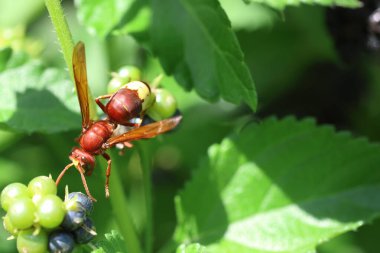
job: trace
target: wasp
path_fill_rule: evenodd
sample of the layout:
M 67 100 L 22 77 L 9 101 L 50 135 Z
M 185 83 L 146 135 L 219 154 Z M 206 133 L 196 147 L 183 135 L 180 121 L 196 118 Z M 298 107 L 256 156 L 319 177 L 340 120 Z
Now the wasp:
M 84 188 L 88 196 L 94 201 L 97 201 L 91 194 L 87 185 L 85 176 L 90 176 L 94 170 L 95 164 L 95 157 L 101 155 L 107 162 L 105 189 L 105 194 L 108 199 L 109 195 L 109 178 L 111 174 L 112 160 L 106 151 L 119 143 L 124 144 L 135 140 L 152 138 L 169 131 L 175 128 L 180 123 L 182 116 L 177 116 L 142 126 L 130 121 L 135 118 L 142 118 L 145 112 L 154 102 L 154 95 L 152 95 L 149 85 L 140 81 L 129 82 L 113 94 L 101 96 L 94 100 L 107 116 L 102 120 L 90 120 L 89 93 L 86 65 L 85 47 L 82 42 L 78 42 L 74 48 L 72 60 L 75 83 L 82 117 L 82 131 L 78 139 L 79 147 L 74 147 L 69 156 L 71 162 L 61 171 L 55 183 L 58 185 L 66 171 L 73 166 L 77 169 L 80 174 Z M 133 128 L 125 132 L 119 133 L 116 130 L 118 126 L 128 126 Z M 105 106 L 101 101 L 101 99 L 110 99 Z

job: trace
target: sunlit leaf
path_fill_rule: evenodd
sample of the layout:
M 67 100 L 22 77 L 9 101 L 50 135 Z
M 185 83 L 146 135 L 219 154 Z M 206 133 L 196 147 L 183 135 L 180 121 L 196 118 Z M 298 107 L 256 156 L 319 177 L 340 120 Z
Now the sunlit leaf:
M 105 1 L 99 0 L 76 0 L 75 3 L 78 10 L 78 17 L 87 27 L 89 31 L 96 34 L 101 37 L 105 37 L 116 29 L 115 33 L 127 33 L 138 32 L 142 30 L 145 30 L 149 22 L 150 11 L 139 3 L 142 1 L 128 0 L 109 0 Z
M 0 101 L 0 126 L 12 129 L 21 132 L 41 132 L 50 133 L 69 130 L 80 127 L 80 117 L 78 113 L 78 104 L 76 96 L 72 88 L 73 86 L 64 70 L 52 69 L 46 69 L 38 62 L 30 62 L 28 63 L 8 70 L 0 73 L 0 93 L 3 97 Z
M 215 101 L 220 97 L 229 102 L 238 104 L 244 102 L 254 110 L 256 109 L 257 101 L 255 88 L 249 71 L 244 61 L 243 55 L 236 37 L 232 31 L 229 20 L 217 0 L 152 0 L 153 11 L 151 35 L 153 52 L 158 56 L 163 67 L 166 72 L 175 76 L 180 85 L 189 90 L 194 88 L 200 96 L 210 101 Z
M 268 119 L 263 122 L 246 126 L 241 132 L 223 140 L 221 144 L 212 146 L 209 150 L 209 159 L 199 169 L 192 180 L 176 198 L 176 204 L 178 223 L 175 238 L 178 243 L 198 242 L 207 247 L 207 252 L 279 252 L 283 253 L 312 252 L 318 244 L 346 231 L 353 230 L 367 222 L 371 221 L 380 214 L 380 147 L 369 143 L 363 139 L 355 139 L 347 133 L 336 133 L 331 127 L 319 127 L 311 120 L 298 121 L 292 118 L 282 120 Z
M 198 243 L 194 243 L 194 244 L 187 245 L 183 244 L 178 247 L 176 253 L 206 253 L 206 248 Z

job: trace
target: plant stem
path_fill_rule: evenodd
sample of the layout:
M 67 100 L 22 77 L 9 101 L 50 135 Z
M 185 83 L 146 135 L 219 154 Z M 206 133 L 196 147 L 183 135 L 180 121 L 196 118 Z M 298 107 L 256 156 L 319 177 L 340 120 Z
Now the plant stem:
M 153 239 L 153 225 L 152 190 L 152 180 L 151 176 L 152 168 L 152 158 L 150 150 L 146 143 L 140 142 L 136 144 L 138 149 L 140 157 L 140 161 L 142 169 L 145 200 L 146 212 L 146 219 L 145 242 L 145 253 L 152 253 Z
M 115 218 L 121 233 L 124 238 L 128 252 L 138 253 L 142 253 L 142 252 L 137 234 L 131 217 L 131 214 L 126 196 L 125 196 L 121 180 L 117 169 L 112 169 L 112 176 L 110 186 L 110 191 L 111 195 L 109 199 L 110 199 L 111 204 Z M 114 168 L 120 166 L 113 166 Z
M 72 57 L 74 46 L 74 44 L 71 33 L 66 20 L 64 14 L 62 7 L 59 0 L 45 0 L 45 4 L 50 15 L 52 22 L 57 34 L 58 40 L 60 44 L 65 61 L 69 72 L 70 77 L 74 82 L 74 75 L 72 65 Z M 89 86 L 88 91 L 90 111 L 90 118 L 94 120 L 98 118 L 96 114 L 96 106 Z
M 71 79 L 74 80 L 72 65 L 72 61 L 73 43 L 72 36 L 65 18 L 64 13 L 59 0 L 45 0 L 45 4 L 47 8 L 56 31 L 57 35 L 63 54 L 66 64 L 68 68 Z

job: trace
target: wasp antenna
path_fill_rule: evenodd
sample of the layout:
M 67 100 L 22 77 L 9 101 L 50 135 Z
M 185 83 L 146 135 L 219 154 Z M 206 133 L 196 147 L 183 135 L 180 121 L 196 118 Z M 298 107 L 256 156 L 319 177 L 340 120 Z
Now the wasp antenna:
M 70 167 L 74 165 L 73 161 L 72 163 L 68 164 L 61 172 L 59 176 L 57 177 L 56 182 L 55 182 L 58 187 L 58 185 L 63 176 Z
M 87 183 L 85 177 L 83 173 L 83 169 L 79 163 L 78 166 L 79 167 L 76 167 L 81 176 L 82 182 L 85 189 L 86 193 L 90 199 L 94 202 L 98 202 L 97 201 L 91 194 L 87 185 Z

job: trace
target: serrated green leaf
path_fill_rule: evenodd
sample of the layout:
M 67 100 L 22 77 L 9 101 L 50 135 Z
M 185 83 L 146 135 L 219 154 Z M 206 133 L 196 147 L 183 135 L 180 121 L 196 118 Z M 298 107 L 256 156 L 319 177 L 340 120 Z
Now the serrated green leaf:
M 310 4 L 326 6 L 338 6 L 350 8 L 357 8 L 362 6 L 363 5 L 360 1 L 356 0 L 242 0 L 247 3 L 254 2 L 268 5 L 269 6 L 276 9 L 282 10 L 287 6 L 298 6 L 302 4 Z
M 0 101 L 0 126 L 12 129 L 17 131 L 30 133 L 35 132 L 51 133 L 80 128 L 80 122 L 79 108 L 76 96 L 73 90 L 73 86 L 64 70 L 52 69 L 54 68 L 45 69 L 39 62 L 33 61 L 18 67 L 12 68 L 0 73 L 0 93 L 3 97 Z
M 246 127 L 239 133 L 210 148 L 208 161 L 198 170 L 193 179 L 176 198 L 176 206 L 178 222 L 175 238 L 178 243 L 198 242 L 206 246 L 209 252 L 267 253 L 272 252 L 282 253 L 313 252 L 316 245 L 346 231 L 353 230 L 380 215 L 380 147 L 369 143 L 363 139 L 355 139 L 347 133 L 336 133 L 331 127 L 319 127 L 311 120 L 297 121 L 291 117 L 283 120 L 269 119 L 259 124 L 253 124 Z
M 140 1 L 130 0 L 110 0 L 106 1 L 98 0 L 76 0 L 75 4 L 78 9 L 78 17 L 80 21 L 86 25 L 89 31 L 99 36 L 104 38 L 116 29 L 115 33 L 130 33 L 145 30 L 149 22 L 150 11 L 140 5 Z
M 188 90 L 194 88 L 200 96 L 210 101 L 216 101 L 219 97 L 236 104 L 244 102 L 254 110 L 256 109 L 257 101 L 255 88 L 249 71 L 244 61 L 242 52 L 226 15 L 217 0 L 152 0 L 153 11 L 151 35 L 153 51 L 159 58 L 166 72 L 174 75 L 180 84 Z
M 198 243 L 194 243 L 189 245 L 183 244 L 178 247 L 176 253 L 206 253 L 206 247 L 203 246 Z
M 94 253 L 115 253 L 119 252 L 122 253 L 126 253 L 128 252 L 126 248 L 125 247 L 125 243 L 123 238 L 118 231 L 114 230 L 113 230 L 109 233 L 105 234 L 105 239 L 100 241 L 96 243 L 96 247 L 98 247 L 99 248 L 91 252 Z

